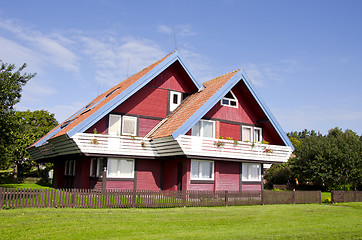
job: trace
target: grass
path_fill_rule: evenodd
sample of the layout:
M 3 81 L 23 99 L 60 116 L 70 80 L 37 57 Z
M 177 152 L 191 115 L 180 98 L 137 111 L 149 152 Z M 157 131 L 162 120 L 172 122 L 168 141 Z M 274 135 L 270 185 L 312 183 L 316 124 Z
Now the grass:
M 339 204 L 313 204 L 248 206 L 220 207 L 176 208 L 166 209 L 17 209 L 0 211 L 0 239 L 333 239 L 362 239 L 362 203 L 341 203 Z
M 20 184 L 0 184 L 0 187 L 7 188 L 30 188 L 34 189 L 45 188 L 49 188 L 51 187 L 44 186 L 34 183 L 22 183 Z

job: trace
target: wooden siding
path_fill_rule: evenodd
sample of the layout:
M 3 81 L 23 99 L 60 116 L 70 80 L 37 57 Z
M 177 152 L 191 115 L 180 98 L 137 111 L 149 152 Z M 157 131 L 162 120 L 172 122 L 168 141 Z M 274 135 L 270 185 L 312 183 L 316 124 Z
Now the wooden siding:
M 160 121 L 160 120 L 149 119 L 143 118 L 138 118 L 138 136 L 143 137 L 153 129 Z
M 261 191 L 261 185 L 262 187 L 261 183 L 259 184 L 249 184 L 245 182 L 243 182 L 242 185 L 242 191 Z
M 166 117 L 167 113 L 167 90 L 163 89 L 159 89 L 145 86 L 119 106 L 114 109 L 111 113 L 120 114 L 128 114 L 139 115 L 162 118 Z
M 82 189 L 86 189 L 89 187 L 90 169 L 90 159 L 84 158 L 82 159 L 78 159 L 76 160 L 75 173 L 73 187 L 75 188 Z
M 131 180 L 121 180 L 123 181 L 117 180 L 113 180 L 107 179 L 106 185 L 106 189 L 109 190 L 132 190 L 134 185 L 134 183 L 133 179 Z
M 54 161 L 54 165 L 53 182 L 53 187 L 57 188 L 61 188 L 64 187 L 64 180 L 65 162 L 63 161 L 56 161 L 55 163 Z
M 230 137 L 235 140 L 240 141 L 241 139 L 241 134 L 240 125 L 233 124 L 221 122 L 219 122 L 219 136 L 223 137 L 225 139 L 228 137 Z
M 108 116 L 104 117 L 96 123 L 86 131 L 84 132 L 87 133 L 94 133 L 94 129 L 96 129 L 98 133 L 103 134 L 107 134 L 108 124 Z
M 138 159 L 137 162 L 137 185 L 136 189 L 139 190 L 161 190 L 161 161 L 159 160 L 142 160 Z
M 163 88 L 181 92 L 194 92 L 198 91 L 191 79 L 180 64 L 176 62 L 166 69 L 159 75 L 148 84 L 148 86 L 150 86 L 158 88 Z
M 178 161 L 174 159 L 165 159 L 163 162 L 164 165 L 163 166 L 164 169 L 163 174 L 163 190 L 177 190 L 177 163 Z
M 215 191 L 220 191 L 224 190 L 231 191 L 239 191 L 240 173 L 239 168 L 240 170 L 240 163 L 234 162 L 227 162 L 215 161 Z

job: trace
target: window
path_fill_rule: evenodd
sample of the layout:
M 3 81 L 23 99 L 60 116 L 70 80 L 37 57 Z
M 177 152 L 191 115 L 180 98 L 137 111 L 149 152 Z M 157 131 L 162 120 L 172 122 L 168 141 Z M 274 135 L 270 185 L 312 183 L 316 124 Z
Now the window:
M 69 176 L 74 176 L 75 174 L 75 160 L 67 160 L 69 161 L 65 161 L 65 171 L 64 175 Z
M 90 172 L 90 176 L 94 177 L 98 177 L 102 176 L 103 166 L 103 158 L 92 158 L 91 161 Z
M 238 103 L 237 99 L 233 93 L 234 92 L 230 91 L 221 99 L 221 103 L 219 103 L 223 106 L 228 106 L 237 108 L 238 107 Z
M 109 117 L 109 121 L 108 134 L 113 135 L 120 135 L 121 123 L 121 117 L 120 115 L 116 115 L 110 114 Z
M 212 161 L 192 160 L 191 161 L 191 180 L 214 180 L 214 162 Z
M 214 130 L 215 129 L 214 125 L 214 121 L 202 120 L 199 121 L 199 122 L 195 124 L 192 128 L 192 136 L 196 136 L 205 137 L 214 138 L 215 135 Z
M 262 140 L 262 129 L 260 128 L 254 127 L 254 141 L 257 142 L 261 142 Z
M 133 178 L 134 176 L 134 159 L 126 159 L 112 158 L 108 158 L 107 167 L 107 177 L 110 178 Z
M 260 164 L 248 163 L 242 163 L 242 180 L 245 181 L 261 181 L 261 169 Z
M 109 121 L 108 134 L 113 135 L 129 135 L 136 136 L 137 134 L 137 117 L 125 116 L 109 114 Z M 122 126 L 121 128 L 121 124 L 122 122 Z
M 243 126 L 242 129 L 242 141 L 251 142 L 261 142 L 263 137 L 262 136 L 262 128 L 249 126 Z
M 137 135 L 136 130 L 137 119 L 136 117 L 124 116 L 123 115 L 122 128 L 122 135 L 130 135 L 135 136 Z
M 173 111 L 181 104 L 182 94 L 181 92 L 170 91 L 170 109 L 171 113 Z

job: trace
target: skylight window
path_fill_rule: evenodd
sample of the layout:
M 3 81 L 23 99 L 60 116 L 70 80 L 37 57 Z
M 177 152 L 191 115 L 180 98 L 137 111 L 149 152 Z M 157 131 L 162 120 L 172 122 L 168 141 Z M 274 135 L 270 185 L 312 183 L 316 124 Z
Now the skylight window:
M 223 106 L 227 106 L 236 108 L 238 107 L 238 103 L 237 99 L 233 93 L 232 91 L 229 91 L 221 100 L 220 104 Z

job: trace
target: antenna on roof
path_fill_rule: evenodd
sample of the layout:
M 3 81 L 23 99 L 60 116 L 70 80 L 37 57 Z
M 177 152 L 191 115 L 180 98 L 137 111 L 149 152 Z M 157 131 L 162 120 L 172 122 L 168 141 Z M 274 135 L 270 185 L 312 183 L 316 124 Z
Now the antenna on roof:
M 173 27 L 173 32 L 174 38 L 175 48 L 177 51 L 177 45 L 175 32 L 174 25 Z
M 128 78 L 129 74 L 129 56 L 128 58 L 127 71 L 127 77 L 125 78 Z

